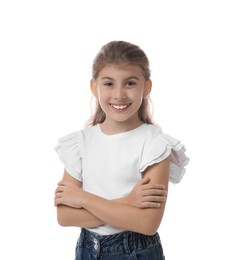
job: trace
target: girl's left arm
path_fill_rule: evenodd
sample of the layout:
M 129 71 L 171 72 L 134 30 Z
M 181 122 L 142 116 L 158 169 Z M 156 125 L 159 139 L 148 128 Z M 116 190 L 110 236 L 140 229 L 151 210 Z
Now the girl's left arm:
M 162 201 L 160 208 L 139 208 L 122 203 L 118 203 L 114 201 L 108 200 L 90 193 L 81 190 L 81 196 L 79 196 L 80 200 L 78 203 L 84 208 L 104 222 L 121 229 L 128 230 L 148 235 L 152 235 L 156 233 L 161 222 L 164 213 L 166 201 Z M 150 183 L 156 184 L 160 184 L 165 185 L 167 191 L 168 190 L 169 174 L 169 167 L 170 161 L 169 157 L 161 162 L 148 167 L 144 173 L 144 175 L 150 179 Z M 65 189 L 65 183 L 62 183 L 62 188 Z

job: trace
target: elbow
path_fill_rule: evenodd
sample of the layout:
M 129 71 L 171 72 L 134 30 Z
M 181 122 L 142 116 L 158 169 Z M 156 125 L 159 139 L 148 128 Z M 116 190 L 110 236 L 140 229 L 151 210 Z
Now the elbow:
M 157 231 L 161 223 L 162 217 L 163 216 L 157 216 L 157 214 L 154 218 L 154 216 L 149 218 L 150 217 L 145 218 L 145 220 L 141 221 L 140 225 L 139 226 L 139 230 L 137 232 L 141 233 L 145 235 L 151 236 L 155 234 L 156 234 Z
M 63 208 L 60 206 L 58 206 L 57 209 L 57 222 L 60 226 L 64 227 L 69 226 L 67 222 L 67 220 L 63 211 Z
M 149 224 L 148 225 L 148 226 L 144 228 L 141 228 L 139 232 L 143 234 L 148 236 L 152 236 L 152 235 L 156 234 L 157 231 L 159 227 L 159 225 Z
M 60 226 L 64 227 L 68 226 L 64 218 L 59 216 L 57 216 L 57 221 Z
M 144 233 L 146 234 L 144 235 L 151 236 L 155 235 L 158 229 L 159 228 L 155 229 L 151 229 L 147 230 L 148 231 Z

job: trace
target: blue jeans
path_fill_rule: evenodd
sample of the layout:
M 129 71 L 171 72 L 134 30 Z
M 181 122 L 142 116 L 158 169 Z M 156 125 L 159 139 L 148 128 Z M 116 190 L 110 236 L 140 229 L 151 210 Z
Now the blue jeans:
M 126 231 L 118 234 L 103 236 L 91 232 L 83 228 L 82 230 L 76 246 L 76 253 L 75 260 L 93 260 L 97 259 L 102 260 L 164 260 L 163 250 L 158 233 L 154 235 L 150 236 L 145 235 L 129 231 Z

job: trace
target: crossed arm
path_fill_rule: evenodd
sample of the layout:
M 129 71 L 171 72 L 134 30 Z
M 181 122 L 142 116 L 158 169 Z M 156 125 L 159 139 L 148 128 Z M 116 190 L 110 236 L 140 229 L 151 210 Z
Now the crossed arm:
M 91 228 L 100 226 L 107 223 L 118 228 L 137 232 L 149 235 L 153 234 L 157 231 L 163 216 L 166 202 L 165 198 L 168 187 L 169 171 L 169 156 L 167 159 L 157 164 L 148 167 L 144 174 L 144 178 L 140 181 L 126 197 L 115 200 L 108 200 L 82 190 L 80 187 L 81 183 L 73 178 L 65 171 L 63 179 L 58 185 L 55 195 L 55 204 L 57 208 L 58 221 L 61 226 L 74 226 Z

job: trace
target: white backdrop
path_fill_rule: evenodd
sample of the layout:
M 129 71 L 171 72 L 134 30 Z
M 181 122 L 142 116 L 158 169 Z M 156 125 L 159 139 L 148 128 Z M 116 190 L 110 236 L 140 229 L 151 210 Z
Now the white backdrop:
M 79 233 L 78 227 L 62 228 L 56 223 L 56 210 L 53 205 L 54 190 L 63 173 L 63 167 L 53 149 L 59 137 L 73 131 L 80 129 L 89 117 L 91 94 L 89 88 L 92 60 L 102 45 L 112 40 L 126 40 L 137 44 L 144 49 L 150 59 L 153 83 L 152 97 L 154 106 L 154 118 L 162 126 L 163 131 L 179 139 L 186 145 L 187 153 L 191 160 L 181 184 L 170 186 L 168 202 L 164 218 L 159 229 L 167 260 L 242 259 L 241 246 L 242 237 L 241 188 L 241 114 L 242 108 L 239 90 L 242 86 L 241 74 L 242 70 L 242 27 L 242 21 L 240 1 L 217 1 L 213 0 L 195 1 L 113 0 L 65 1 L 61 0 L 21 1 L 2 0 L 0 4 L 0 147 L 1 177 L 0 196 L 1 200 L 0 231 L 1 240 L 0 259 L 51 259 L 66 260 L 73 259 L 76 240 Z

